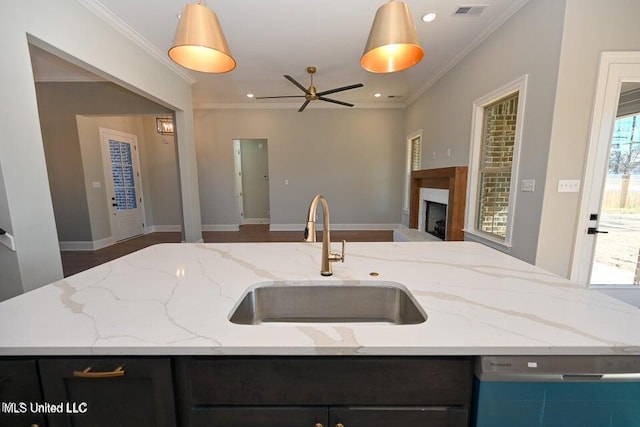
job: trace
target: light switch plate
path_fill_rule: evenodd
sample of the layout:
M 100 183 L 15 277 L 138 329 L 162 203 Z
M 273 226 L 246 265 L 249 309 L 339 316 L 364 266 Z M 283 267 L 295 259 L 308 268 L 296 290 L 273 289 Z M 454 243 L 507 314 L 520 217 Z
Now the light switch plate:
M 558 183 L 558 192 L 565 192 L 576 193 L 580 191 L 580 180 L 559 180 Z
M 522 179 L 521 182 L 521 188 L 520 186 L 521 191 L 526 192 L 531 192 L 535 191 L 535 179 Z

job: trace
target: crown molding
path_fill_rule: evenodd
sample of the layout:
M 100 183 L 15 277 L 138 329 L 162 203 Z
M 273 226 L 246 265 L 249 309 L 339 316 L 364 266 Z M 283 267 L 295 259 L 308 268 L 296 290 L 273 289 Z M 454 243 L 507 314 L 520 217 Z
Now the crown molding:
M 193 109 L 299 109 L 302 103 L 267 103 L 263 104 L 251 103 L 193 103 Z M 395 103 L 384 104 L 376 103 L 359 103 L 352 108 L 357 109 L 403 109 L 407 107 L 403 104 Z M 315 103 L 311 109 L 344 109 L 344 106 L 334 105 L 327 103 Z
M 130 40 L 138 46 L 187 82 L 192 85 L 198 81 L 195 77 L 183 68 L 173 62 L 164 53 L 159 50 L 116 15 L 96 0 L 76 0 L 82 5 Z
M 453 68 L 465 57 L 500 27 L 530 0 L 517 0 L 508 7 L 492 21 L 487 26 L 483 31 L 466 46 L 453 56 L 435 73 L 433 77 L 426 82 L 422 87 L 407 99 L 407 107 L 413 103 L 441 78 Z

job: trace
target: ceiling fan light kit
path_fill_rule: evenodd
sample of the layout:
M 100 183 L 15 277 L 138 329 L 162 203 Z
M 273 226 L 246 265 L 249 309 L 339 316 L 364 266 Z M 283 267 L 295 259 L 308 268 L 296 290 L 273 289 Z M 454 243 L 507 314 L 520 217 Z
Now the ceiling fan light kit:
M 168 52 L 168 56 L 176 63 L 191 70 L 210 73 L 224 73 L 235 69 L 236 63 L 231 54 L 224 35 L 216 15 L 212 10 L 202 5 L 199 0 L 197 4 L 187 4 L 183 8 L 172 45 Z
M 379 8 L 376 13 L 360 64 L 365 70 L 376 73 L 387 73 L 400 71 L 411 67 L 419 62 L 423 58 L 423 53 L 409 9 L 406 3 L 392 0 Z

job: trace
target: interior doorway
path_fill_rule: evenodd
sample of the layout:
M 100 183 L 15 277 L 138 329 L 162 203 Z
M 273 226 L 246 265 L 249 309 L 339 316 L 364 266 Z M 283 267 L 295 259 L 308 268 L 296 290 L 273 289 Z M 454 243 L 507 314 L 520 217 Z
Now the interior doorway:
M 581 210 L 581 219 L 577 237 L 572 274 L 572 279 L 593 287 L 636 291 L 640 289 L 640 53 L 636 52 L 621 53 L 606 53 L 602 55 L 595 105 Z
M 233 141 L 235 176 L 235 192 L 238 222 L 240 225 L 247 224 L 270 224 L 270 218 L 268 151 L 268 141 L 264 139 L 237 139 Z

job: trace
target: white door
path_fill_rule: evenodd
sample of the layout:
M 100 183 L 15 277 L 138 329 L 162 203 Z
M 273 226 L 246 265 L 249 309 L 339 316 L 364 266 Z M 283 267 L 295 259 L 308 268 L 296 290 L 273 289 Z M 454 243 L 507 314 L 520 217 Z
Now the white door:
M 268 156 L 268 141 L 265 139 L 240 139 L 241 165 L 243 224 L 268 224 L 270 220 L 269 183 Z
M 640 52 L 606 53 L 602 56 L 595 103 L 579 225 L 571 279 L 591 286 L 636 288 L 640 281 Z
M 117 241 L 121 241 L 144 233 L 144 225 L 142 203 L 141 183 L 136 135 L 100 128 L 107 198 L 112 236 Z
M 233 140 L 234 160 L 235 182 L 235 196 L 236 200 L 238 224 L 241 225 L 244 223 L 243 190 L 242 185 L 242 171 L 241 162 L 242 164 L 241 151 L 240 140 Z

